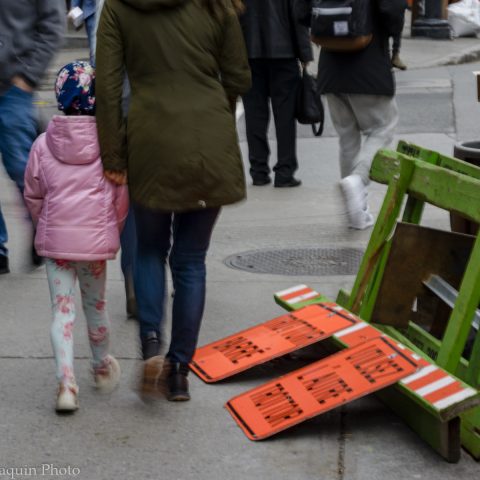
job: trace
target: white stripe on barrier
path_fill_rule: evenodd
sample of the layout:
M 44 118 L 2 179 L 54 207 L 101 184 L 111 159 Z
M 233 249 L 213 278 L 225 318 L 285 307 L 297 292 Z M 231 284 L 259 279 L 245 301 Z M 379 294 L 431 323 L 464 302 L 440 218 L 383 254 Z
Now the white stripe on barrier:
M 438 390 L 447 386 L 455 382 L 456 380 L 452 377 L 448 376 L 445 378 L 443 378 L 432 383 L 415 391 L 415 393 L 423 397 Z
M 298 285 L 288 289 L 280 291 L 275 294 L 276 296 L 281 297 L 287 295 L 296 291 L 302 290 L 308 288 L 307 285 Z
M 477 391 L 471 388 L 467 388 L 463 390 L 438 401 L 433 404 L 437 409 L 443 409 L 451 405 L 455 404 L 468 398 L 475 395 Z
M 406 384 L 408 384 L 426 376 L 435 371 L 439 369 L 437 366 L 433 365 L 429 365 L 421 369 L 420 371 L 401 380 L 401 383 Z
M 288 304 L 293 305 L 302 301 L 318 296 L 318 293 L 314 291 L 312 291 L 310 292 L 290 299 L 286 300 L 285 300 Z
M 360 330 L 369 326 L 366 322 L 361 321 L 357 324 L 340 331 L 335 334 L 335 337 L 340 338 L 356 331 Z

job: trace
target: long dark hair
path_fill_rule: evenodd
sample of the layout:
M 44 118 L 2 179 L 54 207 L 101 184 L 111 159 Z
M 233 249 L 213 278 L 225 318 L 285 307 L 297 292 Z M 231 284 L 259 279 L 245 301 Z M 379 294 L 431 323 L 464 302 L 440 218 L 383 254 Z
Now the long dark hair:
M 206 7 L 210 12 L 213 15 L 218 18 L 218 17 L 227 12 L 229 8 L 229 3 L 231 6 L 236 13 L 239 14 L 243 13 L 245 7 L 242 0 L 203 0 Z

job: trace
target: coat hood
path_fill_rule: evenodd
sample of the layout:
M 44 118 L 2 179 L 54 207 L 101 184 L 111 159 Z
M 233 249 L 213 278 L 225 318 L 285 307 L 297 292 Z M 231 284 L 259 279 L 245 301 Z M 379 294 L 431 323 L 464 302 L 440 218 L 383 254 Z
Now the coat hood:
M 49 123 L 46 134 L 46 140 L 48 147 L 56 159 L 64 163 L 81 165 L 91 163 L 100 157 L 100 150 L 98 140 L 95 117 L 91 116 L 65 116 L 55 115 Z
M 121 0 L 130 6 L 139 10 L 147 11 L 151 11 L 158 10 L 164 8 L 170 8 L 179 6 L 185 4 L 190 0 Z

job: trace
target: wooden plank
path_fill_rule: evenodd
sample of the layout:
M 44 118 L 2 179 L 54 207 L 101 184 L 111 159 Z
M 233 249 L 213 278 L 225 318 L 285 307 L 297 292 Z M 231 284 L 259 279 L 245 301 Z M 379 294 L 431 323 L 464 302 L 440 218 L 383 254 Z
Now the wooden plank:
M 313 289 L 303 284 L 301 284 L 279 292 L 275 292 L 274 299 L 277 304 L 288 311 L 293 311 L 306 306 L 324 302 L 329 302 L 330 300 L 317 292 Z
M 420 226 L 408 223 L 398 223 L 388 249 L 388 256 L 378 293 L 375 297 L 375 305 L 371 316 L 367 317 L 361 311 L 360 315 L 364 320 L 406 328 L 412 318 L 412 310 L 415 300 L 418 313 L 426 312 L 420 299 L 427 293 L 423 284 L 424 280 L 434 274 L 439 276 L 455 288 L 459 287 L 474 241 L 474 237 Z M 430 326 L 435 318 L 437 308 L 428 319 Z M 445 321 L 451 313 L 446 309 Z M 445 325 L 440 330 L 440 336 L 445 331 Z M 439 299 L 437 304 L 444 306 Z M 431 294 L 433 300 L 436 298 Z
M 400 162 L 401 169 L 404 164 L 410 164 L 413 174 L 408 185 L 408 193 L 416 198 L 436 206 L 464 216 L 473 221 L 480 222 L 480 181 L 460 173 L 455 172 L 446 168 L 439 168 L 414 159 L 395 152 L 380 150 L 375 157 L 370 174 L 372 178 L 385 184 L 392 174 L 395 162 Z M 468 164 L 464 164 L 471 168 L 478 168 Z M 392 181 L 396 178 L 393 174 Z
M 399 383 L 394 387 L 410 398 L 420 407 L 442 421 L 448 421 L 456 417 L 459 413 L 472 408 L 480 404 L 480 392 L 470 389 L 469 386 L 453 375 L 444 372 L 443 376 L 449 376 L 448 385 L 454 385 L 464 392 L 460 397 L 465 396 L 456 402 L 455 398 L 443 405 L 423 395 L 423 391 L 417 392 L 413 385 Z M 368 323 L 361 320 L 361 322 L 354 328 L 339 332 L 330 337 L 330 340 L 336 348 L 348 348 L 375 337 L 380 333 L 378 329 Z M 382 330 L 393 338 L 400 342 L 425 359 L 425 353 L 411 341 L 394 328 L 382 326 Z M 432 364 L 425 362 L 426 367 Z
M 457 392 L 452 394 L 451 401 L 440 403 L 434 402 L 431 397 L 423 395 L 422 385 L 420 385 L 420 392 L 416 391 L 419 385 L 398 383 L 395 387 L 417 403 L 424 409 L 429 411 L 443 421 L 447 421 L 453 419 L 461 413 L 472 409 L 476 407 L 480 404 L 480 392 L 472 388 L 460 379 L 449 373 L 443 370 L 443 373 L 437 372 L 434 375 L 440 375 L 443 379 L 447 376 L 452 377 L 447 381 L 457 386 Z M 424 352 L 413 342 L 393 327 L 383 326 L 380 328 L 387 334 L 398 341 L 407 346 L 413 351 L 424 356 Z M 435 385 L 435 378 L 430 378 L 426 377 L 424 380 Z M 431 365 L 435 366 L 432 360 Z M 455 399 L 459 399 L 458 403 Z M 431 367 L 426 368 L 431 370 Z M 449 402 L 449 405 L 444 404 Z
M 400 167 L 400 173 L 394 176 L 390 183 L 368 245 L 360 266 L 351 294 L 347 308 L 354 313 L 358 313 L 367 288 L 375 273 L 378 261 L 395 226 L 407 188 L 415 171 L 416 166 L 414 162 L 410 161 L 406 162 L 402 161 Z
M 472 385 L 479 389 L 480 389 L 480 329 L 476 335 L 469 361 L 469 365 L 464 378 Z
M 474 245 L 473 250 L 460 287 L 458 296 L 453 309 L 444 335 L 443 340 L 437 359 L 437 364 L 451 372 L 455 372 L 460 361 L 470 330 L 473 317 L 480 301 L 480 237 L 477 237 Z M 480 365 L 476 365 L 469 369 L 471 378 L 466 380 L 472 380 L 478 373 Z
M 445 422 L 439 419 L 426 410 L 419 408 L 414 399 L 404 394 L 404 392 L 395 387 L 391 387 L 376 393 L 376 396 L 401 418 L 427 443 L 444 458 L 451 463 L 455 463 L 460 460 L 461 454 L 460 419 L 458 416 L 451 419 Z
M 438 164 L 439 153 L 435 151 L 429 150 L 415 144 L 400 139 L 396 151 L 403 154 L 423 161 L 434 165 Z
M 400 141 L 397 147 L 397 152 L 413 158 L 418 159 L 429 164 L 436 165 L 458 173 L 460 173 L 475 179 L 480 179 L 480 167 L 451 156 L 449 156 L 432 151 L 411 143 L 403 141 Z M 388 172 L 391 178 L 396 172 L 398 174 L 399 162 L 393 164 L 388 167 Z M 388 183 L 388 179 L 383 180 L 379 183 Z
M 465 412 L 460 415 L 461 421 L 461 436 L 462 444 L 467 451 L 477 460 L 480 460 L 480 407 L 475 408 L 475 409 Z

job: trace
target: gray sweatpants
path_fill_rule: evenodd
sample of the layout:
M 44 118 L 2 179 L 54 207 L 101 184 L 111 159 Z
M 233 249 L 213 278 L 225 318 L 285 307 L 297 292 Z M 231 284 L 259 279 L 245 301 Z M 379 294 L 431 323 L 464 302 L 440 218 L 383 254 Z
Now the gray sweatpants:
M 341 178 L 354 174 L 359 175 L 366 186 L 369 182 L 369 172 L 372 160 L 378 149 L 387 147 L 391 143 L 398 120 L 398 111 L 395 97 L 375 95 L 351 94 L 326 94 L 333 125 L 339 137 Z M 362 146 L 362 133 L 365 137 Z

